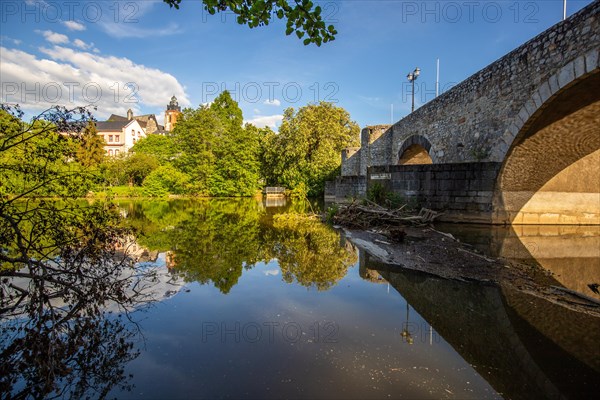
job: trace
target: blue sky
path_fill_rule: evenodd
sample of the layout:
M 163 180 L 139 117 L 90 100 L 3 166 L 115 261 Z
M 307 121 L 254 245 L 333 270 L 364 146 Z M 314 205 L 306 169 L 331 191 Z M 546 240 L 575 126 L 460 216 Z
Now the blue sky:
M 171 9 L 161 1 L 97 1 L 3 0 L 1 4 L 1 26 L 0 79 L 2 86 L 2 102 L 20 102 L 30 115 L 53 103 L 72 105 L 95 103 L 99 120 L 113 112 L 125 115 L 127 108 L 133 108 L 136 114 L 155 113 L 161 117 L 171 96 L 175 94 L 182 105 L 195 107 L 213 99 L 222 88 L 228 89 L 240 103 L 245 119 L 258 125 L 277 126 L 286 107 L 297 108 L 318 100 L 333 101 L 346 109 L 361 126 L 390 122 L 393 103 L 395 121 L 410 112 L 410 89 L 406 76 L 417 66 L 423 71 L 417 81 L 416 106 L 431 100 L 435 96 L 436 58 L 440 59 L 440 88 L 444 90 L 466 78 L 561 20 L 563 11 L 563 0 L 514 1 L 320 1 L 326 21 L 335 25 L 338 31 L 337 39 L 320 47 L 303 45 L 295 36 L 285 36 L 284 22 L 276 20 L 268 26 L 252 29 L 237 24 L 231 14 L 210 16 L 203 10 L 201 1 L 183 1 L 180 10 Z M 568 16 L 589 4 L 593 0 L 568 0 Z

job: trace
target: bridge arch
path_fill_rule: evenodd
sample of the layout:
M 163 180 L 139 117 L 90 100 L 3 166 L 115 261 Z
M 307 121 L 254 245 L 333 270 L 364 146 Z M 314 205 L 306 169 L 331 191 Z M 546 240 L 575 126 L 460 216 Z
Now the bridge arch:
M 432 164 L 433 162 L 430 150 L 431 150 L 432 146 L 428 139 L 420 135 L 412 135 L 404 141 L 398 152 L 398 165 Z
M 583 225 L 600 224 L 600 71 L 597 67 L 597 60 L 589 60 L 584 56 L 568 64 L 539 87 L 521 109 L 505 136 L 508 149 L 498 176 L 493 200 L 494 222 L 514 224 L 572 224 Z

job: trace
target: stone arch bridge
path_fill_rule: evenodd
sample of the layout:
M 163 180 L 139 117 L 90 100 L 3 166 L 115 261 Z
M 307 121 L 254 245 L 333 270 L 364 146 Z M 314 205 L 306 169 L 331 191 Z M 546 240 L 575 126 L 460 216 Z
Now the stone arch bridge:
M 370 186 L 377 184 L 424 207 L 443 211 L 446 220 L 510 224 L 600 224 L 600 74 L 599 61 L 600 39 L 600 1 L 595 1 L 576 14 L 552 27 L 459 84 L 393 125 L 370 126 L 361 131 L 361 148 L 346 148 L 342 154 L 342 176 L 326 186 L 326 197 L 338 199 L 364 195 Z

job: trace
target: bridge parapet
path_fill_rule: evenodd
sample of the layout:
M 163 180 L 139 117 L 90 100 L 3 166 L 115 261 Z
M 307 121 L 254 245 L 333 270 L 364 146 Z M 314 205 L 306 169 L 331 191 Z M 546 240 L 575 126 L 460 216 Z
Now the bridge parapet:
M 479 170 L 482 174 L 471 178 L 466 195 L 452 194 L 453 200 L 433 201 L 432 205 L 442 206 L 461 214 L 460 203 L 464 201 L 479 221 L 482 212 L 493 212 L 492 223 L 600 224 L 600 191 L 594 179 L 600 172 L 600 113 L 600 1 L 594 1 L 582 10 L 535 37 L 394 124 L 366 127 L 361 133 L 361 148 L 343 160 L 342 170 L 346 176 L 366 177 L 366 188 L 362 183 L 357 186 L 363 194 L 373 181 L 368 173 L 379 173 L 379 168 L 394 166 L 390 190 L 419 198 L 434 187 L 439 190 L 444 175 L 424 173 L 436 167 L 421 165 L 424 175 L 417 180 L 408 176 L 414 167 L 400 164 L 423 164 L 427 161 L 437 165 L 444 165 L 444 172 L 452 173 L 452 164 L 478 164 L 495 165 L 490 171 Z M 468 192 L 491 192 L 496 200 L 488 201 L 489 193 L 485 194 L 487 210 Z M 409 185 L 419 185 L 422 194 L 416 193 Z M 451 178 L 457 184 L 462 178 Z M 458 177 L 462 171 L 454 171 Z M 494 171 L 494 177 L 486 177 Z

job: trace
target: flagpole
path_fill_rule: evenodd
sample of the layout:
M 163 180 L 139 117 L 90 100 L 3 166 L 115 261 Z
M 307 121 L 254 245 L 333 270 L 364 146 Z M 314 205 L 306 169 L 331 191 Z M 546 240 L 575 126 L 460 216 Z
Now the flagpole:
M 563 0 L 563 19 L 564 21 L 567 17 L 567 0 Z

